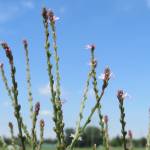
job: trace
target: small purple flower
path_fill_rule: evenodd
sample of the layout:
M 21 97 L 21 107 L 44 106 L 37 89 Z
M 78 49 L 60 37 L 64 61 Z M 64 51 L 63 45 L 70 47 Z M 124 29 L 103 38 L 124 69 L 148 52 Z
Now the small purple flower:
M 111 71 L 109 67 L 106 67 L 103 74 L 100 75 L 99 78 L 100 79 L 107 81 L 112 77 L 112 75 Z
M 35 106 L 35 112 L 37 116 L 39 113 L 40 107 L 40 103 L 38 101 Z
M 132 131 L 130 129 L 128 132 L 129 137 L 132 138 L 133 136 Z
M 23 40 L 24 47 L 27 48 L 28 44 L 27 40 Z
M 122 90 L 118 90 L 117 95 L 117 97 L 119 101 L 123 101 L 128 95 L 127 93 Z
M 42 13 L 42 15 L 46 22 L 47 22 L 48 19 L 47 10 L 46 8 L 43 8 Z
M 108 116 L 106 114 L 104 117 L 104 121 L 107 125 L 108 121 Z
M 3 68 L 4 64 L 2 63 L 0 63 L 0 68 Z
M 10 129 L 13 129 L 13 125 L 12 122 L 8 122 L 10 123 L 8 125 Z
M 5 51 L 7 57 L 8 57 L 10 64 L 13 64 L 13 58 L 12 53 L 10 48 L 6 42 L 2 42 L 1 45 Z
M 40 127 L 43 128 L 44 128 L 45 124 L 44 120 L 42 120 L 44 119 L 40 120 Z
M 47 15 L 51 23 L 55 23 L 58 19 L 59 21 L 59 17 L 56 17 L 53 12 L 52 10 L 48 10 L 47 13 Z
M 86 49 L 94 50 L 96 46 L 93 44 L 89 44 L 85 46 L 85 50 Z

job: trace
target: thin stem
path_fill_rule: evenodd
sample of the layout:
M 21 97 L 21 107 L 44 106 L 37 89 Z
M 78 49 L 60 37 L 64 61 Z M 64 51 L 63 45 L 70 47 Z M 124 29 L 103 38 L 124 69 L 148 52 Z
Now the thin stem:
M 4 83 L 5 87 L 9 97 L 10 97 L 10 98 L 12 102 L 13 107 L 15 107 L 14 99 L 12 93 L 11 89 L 8 84 L 8 81 L 5 74 L 4 68 L 1 66 L 0 69 L 2 75 L 2 79 Z M 26 126 L 23 122 L 23 120 L 21 116 L 20 116 L 22 127 L 23 130 L 26 136 L 29 143 L 30 143 L 30 136 Z
M 93 108 L 92 108 L 90 113 L 84 124 L 80 129 L 80 131 L 77 136 L 73 139 L 71 145 L 67 148 L 70 148 L 72 150 L 78 139 L 81 135 L 82 132 L 83 134 L 83 132 L 87 126 L 91 121 L 91 119 L 93 115 L 97 109 L 99 105 L 99 103 L 104 94 L 104 90 L 102 90 L 102 91 L 97 102 L 96 103 Z
M 24 45 L 25 52 L 26 64 L 26 75 L 27 85 L 28 97 L 30 108 L 30 116 L 32 120 L 33 114 L 33 99 L 31 87 L 31 79 L 30 70 L 29 57 L 28 44 L 26 40 L 23 41 Z
M 58 124 L 59 128 L 58 129 L 60 130 L 59 133 L 61 137 L 60 136 L 61 140 L 61 144 L 62 142 L 61 146 L 61 148 L 63 144 L 64 146 L 64 150 L 65 148 L 65 143 L 64 128 L 63 116 L 62 107 L 61 101 L 60 94 L 61 96 L 60 84 L 60 80 L 59 65 L 59 59 L 57 47 L 56 36 L 56 31 L 55 22 L 51 21 L 53 22 L 50 22 L 51 27 L 52 31 L 53 41 L 54 55 L 55 59 L 56 71 L 55 69 L 56 73 L 56 95 L 55 99 L 58 103 L 57 104 L 57 108 L 58 112 L 57 110 Z
M 8 80 L 7 80 L 3 66 L 3 64 L 0 68 L 1 73 L 3 82 L 4 82 L 5 87 L 9 97 L 10 97 L 11 100 L 14 107 L 14 99 L 12 95 L 11 90 L 8 84 Z
M 87 79 L 85 88 L 82 101 L 81 102 L 79 116 L 77 123 L 75 135 L 74 139 L 76 137 L 77 137 L 80 132 L 80 127 L 81 121 L 83 118 L 83 111 L 85 107 L 86 99 L 87 101 L 87 96 L 89 88 L 89 84 L 91 77 L 92 73 L 91 75 L 91 70 L 89 74 L 88 72 L 88 78 Z
M 126 122 L 125 121 L 125 117 L 124 106 L 124 102 L 123 104 L 124 100 L 119 100 L 120 116 L 121 114 L 120 119 L 120 121 L 122 129 L 121 131 L 122 133 L 123 138 L 123 142 L 124 150 L 129 150 L 127 148 L 127 144 L 126 135 L 127 133 L 125 129 Z
M 44 8 L 43 10 L 45 14 L 44 15 L 43 14 L 44 19 L 43 22 L 45 30 L 45 49 L 46 53 L 47 65 L 48 69 L 47 67 L 49 79 L 50 84 L 51 96 L 51 101 L 53 105 L 53 109 L 54 115 L 53 120 L 55 124 L 54 130 L 56 134 L 58 141 L 58 145 L 57 149 L 59 149 L 60 146 L 61 148 L 61 138 L 58 127 L 58 123 L 57 112 L 58 111 L 56 106 L 57 106 L 56 102 L 55 101 L 56 93 L 54 89 L 54 80 L 52 72 L 52 65 L 50 61 L 51 54 L 49 50 L 50 46 L 49 39 L 48 22 L 47 18 L 44 18 L 46 17 L 48 16 L 44 16 L 45 15 L 47 14 L 47 10 Z
M 41 150 L 42 145 L 44 141 L 43 134 L 44 136 L 44 123 L 45 125 L 44 120 L 41 120 L 40 123 L 40 140 L 38 148 L 38 150 Z
M 96 72 L 96 70 L 97 62 L 95 61 L 94 50 L 91 50 L 91 56 L 92 70 L 93 83 L 93 87 L 95 95 L 96 101 L 98 101 L 99 97 L 99 92 L 97 82 L 97 80 L 96 75 L 97 77 Z M 106 150 L 110 150 L 109 149 L 107 145 L 107 140 L 105 134 L 105 130 L 104 126 L 103 117 L 101 110 L 101 104 L 100 101 L 97 109 L 100 122 L 99 123 L 101 128 L 103 140 L 103 144 Z M 104 89 L 108 86 L 104 86 L 105 82 L 102 87 L 106 87 Z M 106 84 L 108 82 L 107 80 Z
M 22 149 L 23 150 L 25 150 L 25 143 L 22 131 L 22 123 L 20 111 L 21 107 L 18 103 L 18 90 L 17 83 L 15 77 L 16 69 L 14 65 L 14 62 L 12 53 L 10 47 L 6 44 L 8 43 L 3 43 L 1 44 L 4 50 L 5 50 L 6 56 L 8 59 L 10 66 L 11 73 L 12 85 L 12 91 L 14 103 L 14 114 L 16 118 L 18 126 L 19 133 L 19 137 L 21 141 Z
M 22 124 L 20 111 L 21 107 L 18 103 L 18 96 L 17 83 L 15 79 L 15 74 L 16 70 L 13 64 L 11 64 L 11 74 L 13 86 L 13 92 L 15 107 L 15 116 L 17 120 L 19 133 L 20 140 L 21 138 L 22 149 L 25 150 L 25 146 L 24 139 L 22 131 Z
M 9 123 L 9 125 L 11 136 L 11 143 L 14 149 L 16 149 L 15 141 L 14 134 L 13 125 L 10 121 Z

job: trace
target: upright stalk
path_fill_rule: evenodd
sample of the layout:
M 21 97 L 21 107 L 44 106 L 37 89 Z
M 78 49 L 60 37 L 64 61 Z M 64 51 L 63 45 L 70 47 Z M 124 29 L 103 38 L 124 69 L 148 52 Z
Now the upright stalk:
M 26 65 L 26 76 L 27 84 L 28 98 L 29 103 L 30 107 L 30 116 L 32 121 L 33 113 L 33 99 L 31 87 L 31 82 L 30 67 L 29 60 L 29 56 L 28 52 L 29 54 L 28 48 L 28 44 L 26 40 L 23 41 L 25 51 Z
M 120 115 L 120 121 L 122 129 L 121 131 L 122 135 L 123 139 L 122 137 L 124 150 L 128 150 L 127 146 L 127 142 L 126 137 L 127 133 L 125 129 L 126 122 L 125 121 L 125 112 L 124 103 L 125 95 L 124 91 L 120 90 L 119 89 L 117 96 L 119 101 Z
M 50 47 L 49 38 L 48 21 L 48 12 L 46 8 L 43 8 L 43 13 L 42 11 L 43 18 L 43 22 L 45 30 L 45 47 L 46 55 L 48 70 L 48 74 L 50 83 L 51 97 L 51 101 L 53 105 L 53 107 L 54 115 L 53 120 L 55 124 L 54 130 L 56 134 L 58 142 L 57 149 L 58 150 L 63 150 L 65 149 L 65 145 L 62 144 L 61 138 L 62 134 L 60 134 L 60 131 L 61 129 L 59 125 L 60 124 L 59 122 L 59 118 L 58 113 L 62 113 L 59 111 L 58 110 L 56 102 L 56 91 L 54 89 L 54 78 L 52 72 L 52 65 L 50 61 L 51 56 L 51 52 L 49 50 Z M 62 129 L 64 125 L 62 124 L 61 124 L 62 126 L 61 125 Z
M 93 115 L 97 109 L 99 109 L 100 104 L 100 100 L 101 100 L 104 94 L 106 88 L 108 84 L 108 79 L 109 80 L 108 78 L 107 82 L 104 83 L 106 84 L 103 84 L 101 93 L 100 94 L 99 96 L 98 94 L 97 81 L 96 77 L 96 73 L 94 68 L 96 67 L 97 63 L 94 58 L 94 53 L 95 47 L 94 45 L 90 45 L 89 48 L 91 51 L 91 61 L 92 69 L 91 74 L 94 79 L 93 81 L 95 96 L 96 94 L 96 103 L 92 109 L 91 110 L 91 111 L 84 124 L 80 129 L 78 133 L 76 134 L 71 143 L 69 147 L 67 148 L 70 148 L 72 150 L 76 143 L 78 139 L 81 135 L 87 126 L 91 121 Z
M 14 134 L 13 125 L 10 121 L 8 125 L 9 126 L 11 135 L 11 143 L 14 149 L 16 149 L 15 141 Z
M 95 95 L 96 101 L 98 101 L 99 97 L 99 92 L 97 83 L 97 79 L 96 75 L 97 76 L 96 72 L 97 62 L 95 59 L 94 52 L 94 46 L 92 50 L 91 48 L 91 56 L 92 72 L 93 81 L 92 84 L 93 82 L 93 87 Z M 109 147 L 107 145 L 107 139 L 105 135 L 105 129 L 103 120 L 103 116 L 101 110 L 101 104 L 100 101 L 97 109 L 100 122 L 99 122 L 101 129 L 103 140 L 103 144 L 106 150 L 109 150 Z M 104 89 L 108 86 L 108 82 L 110 78 L 110 69 L 108 68 L 106 68 L 104 72 L 104 76 L 103 81 L 102 90 L 106 90 Z
M 56 25 L 55 27 L 56 16 L 54 16 L 54 14 L 51 10 L 49 11 L 48 12 L 48 19 L 49 17 L 50 24 L 52 31 L 53 46 L 54 50 L 55 65 L 56 71 L 55 69 L 56 77 L 56 94 L 55 101 L 57 101 L 57 108 L 58 112 L 57 110 L 58 124 L 58 129 L 60 130 L 59 132 L 61 140 L 61 144 L 65 149 L 65 143 L 64 128 L 63 116 L 62 107 L 61 100 L 60 95 L 61 97 L 60 81 L 59 65 L 59 59 L 57 45 L 56 39 L 57 41 L 56 32 Z
M 22 121 L 20 112 L 21 108 L 21 107 L 18 103 L 18 90 L 17 83 L 15 77 L 16 69 L 14 65 L 14 62 L 12 53 L 10 49 L 7 44 L 8 43 L 2 43 L 2 47 L 3 47 L 6 53 L 6 55 L 9 61 L 11 72 L 12 86 L 13 84 L 12 89 L 13 96 L 14 102 L 14 114 L 16 118 L 18 126 L 19 133 L 19 137 L 21 141 L 21 145 L 22 149 L 23 150 L 27 149 L 25 147 L 25 140 L 23 136 L 22 129 Z

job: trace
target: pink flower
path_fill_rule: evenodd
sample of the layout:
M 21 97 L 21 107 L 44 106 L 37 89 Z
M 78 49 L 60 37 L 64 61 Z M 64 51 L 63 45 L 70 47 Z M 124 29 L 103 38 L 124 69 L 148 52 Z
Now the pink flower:
M 95 49 L 95 45 L 93 44 L 89 44 L 85 46 L 85 50 L 86 49 L 94 50 Z
M 2 63 L 0 63 L 0 68 L 3 68 L 4 64 Z
M 117 95 L 119 101 L 123 101 L 125 98 L 129 96 L 128 93 L 127 93 L 122 90 L 118 90 Z
M 55 23 L 55 21 L 59 20 L 59 17 L 55 16 L 52 10 L 48 10 L 47 13 L 48 19 L 49 17 L 50 22 Z
M 106 67 L 104 71 L 104 73 L 102 73 L 99 77 L 99 79 L 103 80 L 107 80 L 107 81 L 111 78 L 113 74 L 109 68 L 110 67 Z
M 129 137 L 132 138 L 133 137 L 132 132 L 130 129 L 128 132 Z
M 108 116 L 106 114 L 103 119 L 104 119 L 104 123 L 107 124 L 108 122 Z
M 28 44 L 27 40 L 23 40 L 24 47 L 27 48 Z
M 60 19 L 59 17 L 55 16 L 53 16 L 53 20 L 56 21 Z
M 43 128 L 44 128 L 45 124 L 44 120 L 42 120 L 44 119 L 40 120 L 40 127 Z

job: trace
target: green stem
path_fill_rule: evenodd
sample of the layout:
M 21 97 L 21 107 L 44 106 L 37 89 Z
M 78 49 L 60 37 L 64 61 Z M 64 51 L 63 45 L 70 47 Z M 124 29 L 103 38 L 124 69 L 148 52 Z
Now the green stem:
M 18 103 L 18 96 L 17 83 L 15 79 L 15 74 L 16 70 L 12 62 L 11 67 L 11 73 L 13 88 L 13 92 L 11 93 L 13 93 L 15 108 L 15 116 L 17 120 L 18 128 L 19 132 L 19 136 L 21 140 L 22 150 L 23 150 L 27 149 L 25 148 L 25 144 L 24 141 L 25 143 L 22 131 L 22 123 L 20 111 L 21 107 Z
M 46 70 L 48 70 L 48 74 L 50 83 L 51 97 L 51 101 L 53 105 L 53 107 L 54 115 L 53 120 L 55 124 L 54 130 L 56 134 L 58 141 L 58 145 L 57 149 L 59 149 L 60 146 L 61 148 L 61 139 L 59 131 L 58 123 L 57 112 L 58 111 L 56 105 L 57 107 L 56 101 L 55 103 L 56 92 L 54 90 L 54 80 L 52 72 L 52 65 L 50 61 L 51 54 L 49 50 L 50 46 L 49 39 L 48 22 L 44 20 L 43 23 L 44 23 L 45 31 L 45 46 L 46 56 L 48 69 Z
M 106 150 L 110 150 L 109 149 L 107 145 L 107 140 L 105 134 L 105 130 L 104 126 L 103 117 L 101 110 L 101 103 L 99 103 L 99 105 L 97 109 L 100 122 L 99 123 L 101 127 L 102 134 L 103 140 L 103 144 Z M 97 77 L 96 72 L 96 65 L 95 67 L 94 63 L 92 63 L 92 71 L 93 83 L 93 87 L 96 99 L 97 102 L 99 98 L 99 92 L 97 82 L 97 80 L 96 75 Z M 94 62 L 95 61 L 94 50 L 91 50 L 91 62 Z
M 64 128 L 63 116 L 62 107 L 61 101 L 60 94 L 61 96 L 60 84 L 60 80 L 59 65 L 59 59 L 57 47 L 56 36 L 56 31 L 55 22 L 51 22 L 50 24 L 51 26 L 53 38 L 53 42 L 54 54 L 55 59 L 56 71 L 56 95 L 55 99 L 57 102 L 57 111 L 58 109 L 57 113 L 58 121 L 59 119 L 58 124 L 59 128 L 57 129 L 61 130 L 59 132 L 61 140 L 61 148 L 64 147 L 63 149 L 65 149 L 65 143 Z
M 32 120 L 33 114 L 33 99 L 31 87 L 31 80 L 30 69 L 29 58 L 29 54 L 27 41 L 24 41 L 27 43 L 24 43 L 25 54 L 26 62 L 26 77 L 27 83 L 28 97 L 29 102 L 30 106 L 30 116 Z
M 126 135 L 127 133 L 125 129 L 126 122 L 125 121 L 125 117 L 124 106 L 124 102 L 123 104 L 124 100 L 119 100 L 119 105 L 121 116 L 120 117 L 120 121 L 122 128 L 121 133 L 122 131 L 123 141 L 124 150 L 129 150 L 127 148 L 127 144 Z
M 99 103 L 104 94 L 104 90 L 103 89 L 99 97 L 99 98 L 93 108 L 92 108 L 90 113 L 87 119 L 86 118 L 86 122 L 84 123 L 83 127 L 80 128 L 80 131 L 72 141 L 71 145 L 67 148 L 70 148 L 72 150 L 78 139 L 81 135 L 82 132 L 83 134 L 83 132 L 87 126 L 91 121 L 91 119 L 93 115 L 97 109 L 99 105 Z
M 92 73 L 91 75 L 91 70 L 89 74 L 88 73 L 88 78 L 87 79 L 85 88 L 82 101 L 81 102 L 79 116 L 77 123 L 75 135 L 76 138 L 80 132 L 80 127 L 81 121 L 83 117 L 83 111 L 85 107 L 86 99 L 87 101 L 87 96 L 89 88 L 89 84 L 91 77 Z

